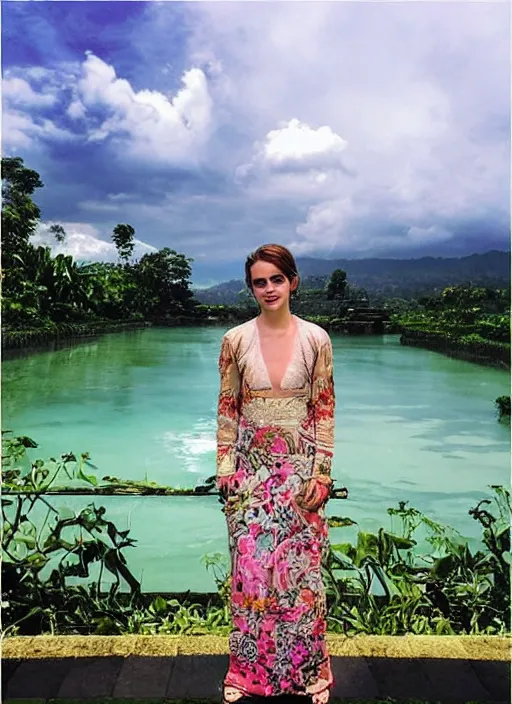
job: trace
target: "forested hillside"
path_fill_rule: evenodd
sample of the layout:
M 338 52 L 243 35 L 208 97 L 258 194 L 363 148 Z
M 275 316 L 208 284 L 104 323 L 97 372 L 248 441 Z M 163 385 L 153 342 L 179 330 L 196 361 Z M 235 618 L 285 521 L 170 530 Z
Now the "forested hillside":
M 447 286 L 469 283 L 473 285 L 494 288 L 508 287 L 510 282 L 510 252 L 490 251 L 483 254 L 476 254 L 459 258 L 424 257 L 419 259 L 362 259 L 358 260 L 340 259 L 327 260 L 308 258 L 296 259 L 302 279 L 302 288 L 324 288 L 333 270 L 342 269 L 353 286 L 365 289 L 376 299 L 383 297 L 408 298 L 433 294 L 440 291 Z M 242 279 L 236 279 L 205 289 L 195 289 L 195 296 L 200 302 L 210 304 L 235 304 L 240 302 L 245 285 Z

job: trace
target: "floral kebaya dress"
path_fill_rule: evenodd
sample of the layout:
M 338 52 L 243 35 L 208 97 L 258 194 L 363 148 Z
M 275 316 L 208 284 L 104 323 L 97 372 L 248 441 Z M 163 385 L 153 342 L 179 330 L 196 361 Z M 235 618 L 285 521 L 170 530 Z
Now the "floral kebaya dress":
M 250 695 L 304 694 L 323 690 L 333 682 L 325 641 L 326 621 L 326 600 L 321 574 L 321 558 L 327 546 L 328 530 L 323 508 L 312 512 L 299 507 L 295 497 L 314 475 L 329 475 L 333 450 L 334 413 L 334 392 L 331 340 L 322 328 L 296 317 L 297 330 L 291 359 L 278 390 L 274 391 L 263 358 L 256 319 L 233 328 L 223 338 L 219 362 L 221 382 L 218 410 L 217 450 L 217 476 L 228 497 L 225 506 L 232 563 L 231 599 L 233 627 L 230 637 L 230 664 L 224 683 Z

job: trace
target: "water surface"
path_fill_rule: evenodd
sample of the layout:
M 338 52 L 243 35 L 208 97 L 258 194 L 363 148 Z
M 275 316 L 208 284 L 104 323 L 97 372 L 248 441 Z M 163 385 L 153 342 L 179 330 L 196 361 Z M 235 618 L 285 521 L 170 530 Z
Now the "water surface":
M 509 428 L 498 423 L 493 399 L 509 392 L 509 373 L 453 359 L 426 350 L 400 346 L 398 336 L 360 337 L 333 335 L 336 397 L 336 446 L 333 477 L 350 490 L 349 501 L 330 501 L 329 515 L 350 515 L 363 529 L 374 530 L 391 524 L 386 509 L 403 499 L 438 521 L 450 524 L 474 541 L 481 532 L 467 511 L 489 492 L 488 484 L 509 484 Z M 174 486 L 193 486 L 215 473 L 216 402 L 219 385 L 217 363 L 223 328 L 140 329 L 109 335 L 72 346 L 7 360 L 3 364 L 3 427 L 34 438 L 39 444 L 36 456 L 51 457 L 66 451 L 89 452 L 100 474 L 136 479 L 145 478 Z M 215 497 L 103 497 L 97 500 L 121 529 L 129 527 L 139 546 L 127 554 L 130 568 L 143 582 L 144 590 L 212 589 L 213 583 L 199 560 L 207 552 L 227 552 L 224 518 Z M 84 498 L 60 497 L 53 501 L 59 506 L 81 507 Z M 346 528 L 332 531 L 335 541 L 352 535 Z

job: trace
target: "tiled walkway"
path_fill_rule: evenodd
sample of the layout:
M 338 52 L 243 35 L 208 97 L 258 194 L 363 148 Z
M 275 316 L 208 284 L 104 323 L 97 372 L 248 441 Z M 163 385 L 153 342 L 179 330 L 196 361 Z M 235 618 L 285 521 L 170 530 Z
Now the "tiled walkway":
M 211 647 L 204 638 L 172 639 L 132 638 L 127 646 L 121 647 L 121 639 L 105 638 L 94 641 L 103 647 L 102 652 L 92 656 L 90 645 L 80 639 L 73 639 L 74 652 L 66 652 L 71 639 L 9 639 L 3 643 L 3 702 L 18 699 L 71 699 L 118 698 L 205 699 L 220 700 L 220 685 L 229 661 L 223 645 Z M 331 642 L 332 662 L 336 682 L 332 697 L 343 699 L 413 699 L 441 703 L 491 702 L 510 703 L 510 666 L 507 643 L 504 639 L 473 640 L 430 637 L 419 644 L 412 638 L 379 639 L 357 639 L 356 649 L 341 639 Z M 165 655 L 152 654 L 161 650 L 164 642 Z M 21 647 L 31 646 L 30 651 L 25 650 L 21 659 Z M 195 642 L 198 653 L 190 654 Z

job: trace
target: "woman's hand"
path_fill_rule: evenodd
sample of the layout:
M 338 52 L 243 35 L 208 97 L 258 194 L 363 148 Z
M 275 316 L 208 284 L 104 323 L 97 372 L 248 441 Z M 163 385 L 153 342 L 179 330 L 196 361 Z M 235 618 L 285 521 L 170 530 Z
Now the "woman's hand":
M 218 476 L 216 482 L 218 491 L 225 508 L 227 508 L 235 503 L 239 500 L 237 495 L 240 487 L 240 480 L 236 474 L 237 473 L 223 476 Z
M 318 511 L 318 509 L 325 505 L 329 497 L 332 484 L 330 477 L 323 475 L 319 475 L 313 477 L 306 482 L 304 487 L 297 496 L 296 501 L 297 505 L 301 508 L 308 511 Z
M 218 491 L 220 495 L 225 501 L 228 500 L 233 479 L 232 475 L 228 475 L 226 476 L 218 476 L 216 482 Z

